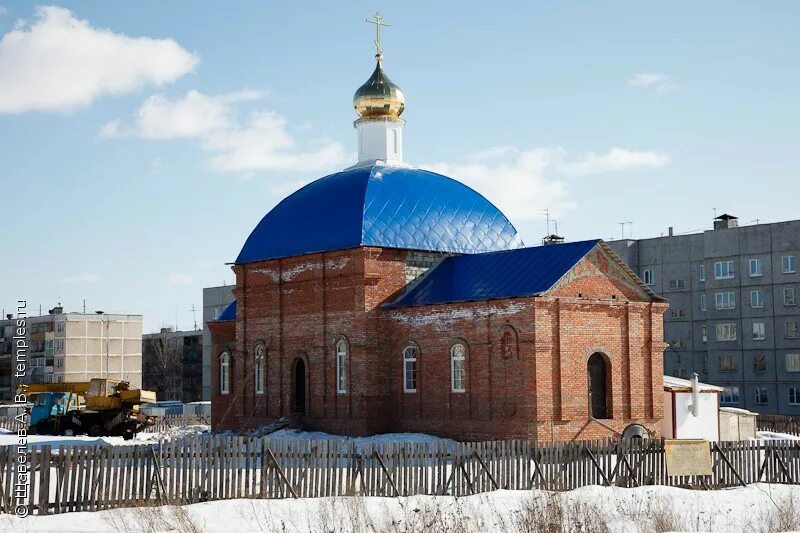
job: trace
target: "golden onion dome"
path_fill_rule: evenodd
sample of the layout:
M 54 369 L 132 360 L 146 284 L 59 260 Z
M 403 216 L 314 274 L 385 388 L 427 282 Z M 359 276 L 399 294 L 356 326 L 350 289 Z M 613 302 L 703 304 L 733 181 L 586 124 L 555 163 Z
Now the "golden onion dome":
M 370 77 L 355 93 L 353 99 L 353 105 L 359 117 L 368 119 L 384 117 L 397 120 L 405 108 L 405 100 L 402 90 L 386 76 L 381 66 L 382 54 L 376 54 L 377 63 L 374 71 Z

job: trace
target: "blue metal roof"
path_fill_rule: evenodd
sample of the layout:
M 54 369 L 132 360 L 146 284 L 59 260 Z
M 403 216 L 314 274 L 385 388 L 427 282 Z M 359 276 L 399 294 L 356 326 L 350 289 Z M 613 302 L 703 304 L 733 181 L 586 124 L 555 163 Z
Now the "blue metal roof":
M 524 248 L 499 252 L 448 257 L 427 274 L 417 285 L 385 307 L 398 307 L 517 297 L 536 296 L 546 291 L 601 241 L 591 240 L 572 243 Z
M 361 246 L 371 246 L 458 253 L 478 253 L 516 248 L 523 245 L 513 225 L 494 205 L 476 191 L 453 179 L 425 170 L 380 164 L 373 164 L 342 171 L 314 181 L 284 199 L 263 218 L 249 236 L 236 260 L 237 264 Z
M 236 319 L 237 311 L 237 304 L 236 300 L 234 300 L 227 305 L 219 315 L 215 321 L 231 321 Z

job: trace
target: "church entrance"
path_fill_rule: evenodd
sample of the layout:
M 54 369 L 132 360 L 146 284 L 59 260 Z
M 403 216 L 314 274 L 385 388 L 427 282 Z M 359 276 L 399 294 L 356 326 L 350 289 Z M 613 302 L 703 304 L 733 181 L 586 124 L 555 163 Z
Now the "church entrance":
M 598 419 L 604 419 L 608 418 L 607 399 L 607 368 L 605 359 L 603 355 L 599 353 L 593 353 L 588 361 L 589 401 L 590 412 L 592 417 Z
M 295 363 L 294 367 L 293 402 L 293 412 L 297 414 L 306 414 L 306 370 L 304 361 L 298 358 Z

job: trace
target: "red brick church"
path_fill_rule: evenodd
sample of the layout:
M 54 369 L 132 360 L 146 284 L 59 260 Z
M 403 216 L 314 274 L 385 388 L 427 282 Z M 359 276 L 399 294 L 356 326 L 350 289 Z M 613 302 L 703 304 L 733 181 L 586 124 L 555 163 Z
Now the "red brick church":
M 263 218 L 248 237 L 233 267 L 236 277 L 235 300 L 210 327 L 214 344 L 212 413 L 214 430 L 254 428 L 284 416 L 303 428 L 352 435 L 391 432 L 423 432 L 464 440 L 511 438 L 558 440 L 612 436 L 634 421 L 657 433 L 662 413 L 662 317 L 668 305 L 646 287 L 601 240 L 525 247 L 511 222 L 487 199 L 455 179 L 409 166 L 402 159 L 404 93 L 384 73 L 378 53 L 375 71 L 354 96 L 359 160 L 354 166 L 314 181 L 284 199 Z

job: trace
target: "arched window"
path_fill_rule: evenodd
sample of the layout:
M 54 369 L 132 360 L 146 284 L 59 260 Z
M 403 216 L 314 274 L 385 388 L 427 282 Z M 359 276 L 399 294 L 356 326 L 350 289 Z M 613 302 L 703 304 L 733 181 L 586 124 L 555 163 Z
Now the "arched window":
M 597 419 L 608 419 L 608 389 L 606 360 L 601 353 L 597 352 L 589 357 L 587 364 L 589 392 L 589 402 L 591 417 Z
M 336 373 L 337 393 L 342 394 L 347 392 L 347 364 L 348 350 L 346 341 L 343 339 L 337 342 L 336 347 Z
M 255 394 L 260 395 L 264 394 L 264 372 L 265 358 L 264 354 L 265 350 L 263 345 L 257 345 L 255 352 L 254 372 L 255 388 L 254 386 Z
M 465 363 L 466 349 L 464 344 L 458 343 L 451 347 L 451 391 L 457 393 L 465 392 Z
M 230 393 L 230 354 L 226 351 L 220 355 L 220 374 L 219 393 L 226 395 Z
M 417 386 L 417 357 L 418 351 L 416 347 L 412 346 L 407 346 L 403 352 L 403 370 L 404 392 L 411 393 L 415 393 Z

